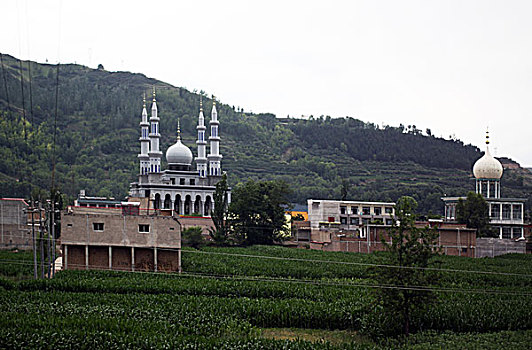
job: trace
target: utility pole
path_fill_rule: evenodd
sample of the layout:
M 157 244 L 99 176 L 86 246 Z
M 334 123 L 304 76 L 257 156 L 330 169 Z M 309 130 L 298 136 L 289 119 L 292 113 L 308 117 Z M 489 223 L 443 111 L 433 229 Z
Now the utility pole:
M 41 278 L 44 278 L 44 268 L 45 270 L 44 263 L 44 249 L 43 234 L 43 230 L 44 228 L 42 222 L 42 204 L 43 203 L 39 202 L 39 209 L 38 207 L 39 213 L 39 229 L 40 247 L 40 251 L 41 261 L 40 259 L 41 265 Z
M 33 199 L 32 197 L 31 204 L 31 209 L 30 207 L 31 213 L 32 233 L 33 253 L 34 276 L 35 279 L 37 279 L 37 253 L 36 249 L 35 232 L 35 222 L 34 218 L 35 208 L 35 204 Z
M 50 262 L 51 256 L 51 239 L 50 234 L 52 231 L 52 226 L 51 228 L 52 223 L 51 214 L 50 209 L 51 211 L 50 202 L 51 201 L 47 201 L 48 211 L 47 219 L 49 227 L 48 228 L 47 250 L 47 260 L 46 258 L 47 264 L 47 275 L 49 279 L 51 275 L 51 266 Z M 53 199 L 52 202 L 53 204 Z
M 54 192 L 52 200 L 52 206 L 51 225 L 51 229 L 52 249 L 52 273 L 51 278 L 55 277 L 55 265 L 56 253 L 55 232 L 55 192 Z

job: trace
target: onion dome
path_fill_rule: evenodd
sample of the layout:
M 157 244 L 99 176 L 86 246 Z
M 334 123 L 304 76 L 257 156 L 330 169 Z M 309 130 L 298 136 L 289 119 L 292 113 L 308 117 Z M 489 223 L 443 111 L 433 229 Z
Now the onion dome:
M 492 156 L 489 151 L 489 134 L 487 131 L 486 136 L 486 151 L 484 156 L 477 160 L 473 167 L 473 173 L 476 179 L 500 179 L 503 174 L 503 168 L 500 162 Z
M 193 159 L 193 155 L 190 149 L 185 145 L 181 141 L 179 122 L 178 120 L 177 141 L 176 143 L 169 147 L 166 153 L 166 158 L 169 165 L 182 165 L 191 166 Z

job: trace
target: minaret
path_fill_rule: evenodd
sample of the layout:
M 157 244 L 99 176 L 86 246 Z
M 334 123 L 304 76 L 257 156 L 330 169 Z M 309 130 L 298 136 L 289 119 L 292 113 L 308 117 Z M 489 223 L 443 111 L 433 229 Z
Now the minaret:
M 155 95 L 155 86 L 153 89 L 153 101 L 151 111 L 150 124 L 151 122 L 151 128 L 149 136 L 150 140 L 150 149 L 149 153 L 150 159 L 150 173 L 159 173 L 161 163 L 162 153 L 159 149 L 159 142 L 160 138 L 159 127 L 159 121 Z
M 206 128 L 204 123 L 204 119 L 202 102 L 201 95 L 200 97 L 200 107 L 198 123 L 197 130 L 198 136 L 196 141 L 198 150 L 198 156 L 196 157 L 196 161 L 197 169 L 199 176 L 203 178 L 207 176 L 207 169 L 206 146 L 207 143 L 205 137 L 205 132 Z
M 140 154 L 138 156 L 140 163 L 140 170 L 139 174 L 144 175 L 148 173 L 150 167 L 149 148 L 150 144 L 149 133 L 149 125 L 147 118 L 146 101 L 145 94 L 143 98 L 143 103 L 142 118 L 140 123 L 141 131 L 141 135 L 139 139 L 141 146 Z
M 210 152 L 208 156 L 209 164 L 209 176 L 221 176 L 221 160 L 222 156 L 219 152 L 219 143 L 220 139 L 218 131 L 219 126 L 219 122 L 217 117 L 216 102 L 214 95 L 213 98 L 213 105 L 211 113 L 210 128 L 211 128 L 210 133 L 209 142 L 210 140 Z

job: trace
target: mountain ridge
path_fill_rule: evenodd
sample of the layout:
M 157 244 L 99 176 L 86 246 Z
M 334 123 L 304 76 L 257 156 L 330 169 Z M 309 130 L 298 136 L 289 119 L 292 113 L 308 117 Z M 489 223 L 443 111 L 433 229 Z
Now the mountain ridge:
M 449 140 L 425 135 L 413 126 L 403 127 L 380 126 L 348 117 L 338 118 L 323 116 L 308 119 L 278 118 L 269 113 L 248 113 L 219 101 L 217 105 L 220 122 L 222 164 L 232 186 L 249 178 L 265 180 L 285 180 L 292 187 L 291 201 L 304 204 L 308 198 L 340 198 L 341 188 L 347 183 L 349 198 L 363 200 L 395 200 L 402 195 L 412 195 L 419 203 L 422 212 L 441 213 L 443 206 L 439 198 L 445 195 L 462 195 L 475 188 L 470 180 L 472 164 L 482 155 L 479 149 L 458 140 Z M 65 193 L 72 197 L 82 188 L 90 194 L 123 198 L 127 193 L 129 183 L 135 181 L 138 170 L 139 126 L 143 93 L 151 94 L 152 85 L 156 87 L 160 120 L 162 153 L 174 142 L 177 122 L 180 118 L 183 142 L 196 154 L 195 136 L 200 93 L 203 97 L 206 120 L 210 118 L 211 99 L 202 92 L 197 93 L 148 77 L 141 73 L 110 72 L 73 64 L 59 65 L 59 97 L 56 140 L 56 165 L 57 182 Z M 14 57 L 3 54 L 2 79 L 0 83 L 0 120 L 4 132 L 0 132 L 0 153 L 5 161 L 0 167 L 0 195 L 28 196 L 33 188 L 49 188 L 53 149 L 53 131 L 55 104 L 56 65 L 42 64 L 30 61 L 22 61 L 22 85 L 20 81 L 20 62 Z M 503 194 L 531 198 L 532 177 L 507 169 L 503 178 Z M 32 96 L 29 92 L 31 67 Z M 23 96 L 21 86 L 25 87 Z

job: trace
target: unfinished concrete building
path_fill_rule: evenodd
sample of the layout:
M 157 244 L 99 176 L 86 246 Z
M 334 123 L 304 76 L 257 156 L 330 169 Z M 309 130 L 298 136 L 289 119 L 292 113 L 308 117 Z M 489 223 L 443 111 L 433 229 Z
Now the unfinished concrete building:
M 62 214 L 62 230 L 61 243 L 63 255 L 63 269 L 101 269 L 135 271 L 159 271 L 172 272 L 181 271 L 181 226 L 177 218 L 172 216 L 156 215 L 143 215 L 131 210 L 131 205 L 124 204 L 122 211 L 115 208 L 96 208 L 70 207 Z

